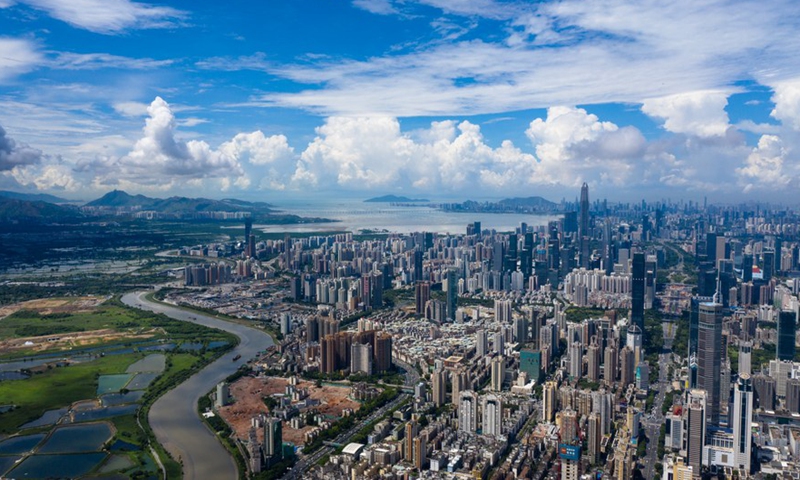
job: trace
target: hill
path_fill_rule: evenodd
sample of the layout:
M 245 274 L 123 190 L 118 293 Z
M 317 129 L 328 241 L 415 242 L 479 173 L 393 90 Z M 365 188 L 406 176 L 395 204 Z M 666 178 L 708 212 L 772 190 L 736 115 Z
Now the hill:
M 428 199 L 414 199 L 403 196 L 387 195 L 383 195 L 385 196 L 375 197 L 363 201 L 366 203 L 403 203 L 424 202 L 428 202 Z
M 29 201 L 4 197 L 0 197 L 0 223 L 23 221 L 31 222 L 52 221 L 67 221 L 76 219 L 82 217 L 81 213 L 74 207 L 56 205 L 52 203 L 40 201 Z
M 517 197 L 504 199 L 499 201 L 498 204 L 514 208 L 553 208 L 557 206 L 557 204 L 539 196 L 534 196 L 530 197 Z
M 106 194 L 102 197 L 86 204 L 87 207 L 134 208 L 168 214 L 185 214 L 201 212 L 238 212 L 242 211 L 254 213 L 268 213 L 272 211 L 271 206 L 263 202 L 251 202 L 235 199 L 216 200 L 204 198 L 192 198 L 175 196 L 164 199 L 147 197 L 143 195 L 132 195 L 120 190 L 115 190 Z
M 70 201 L 59 197 L 47 194 L 35 194 L 0 190 L 0 197 L 33 202 L 44 202 L 53 204 L 70 203 Z

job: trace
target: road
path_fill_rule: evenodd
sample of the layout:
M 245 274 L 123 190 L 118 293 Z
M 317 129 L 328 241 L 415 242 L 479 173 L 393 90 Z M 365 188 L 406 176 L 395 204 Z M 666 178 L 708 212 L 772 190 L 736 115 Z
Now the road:
M 273 344 L 272 338 L 261 330 L 146 300 L 144 291 L 125 295 L 122 300 L 126 305 L 164 314 L 174 319 L 190 322 L 226 331 L 239 337 L 240 342 L 238 346 L 157 400 L 150 409 L 148 421 L 158 440 L 175 459 L 182 462 L 184 479 L 212 478 L 217 479 L 238 479 L 238 474 L 234 460 L 216 437 L 202 422 L 197 413 L 197 400 L 209 391 L 218 383 L 237 370 L 242 363 Z M 241 355 L 241 360 L 236 362 L 231 361 L 237 355 Z
M 360 422 L 341 434 L 334 438 L 329 442 L 344 445 L 349 444 L 349 439 L 357 433 L 366 425 L 376 420 L 385 414 L 390 410 L 400 405 L 400 403 L 409 396 L 406 394 L 400 394 L 393 400 L 371 414 Z M 293 468 L 284 475 L 283 479 L 290 480 L 302 479 L 304 473 L 326 455 L 334 451 L 334 447 L 324 446 L 308 456 L 305 456 L 296 463 Z
M 346 445 L 349 439 L 369 423 L 374 421 L 390 410 L 398 406 L 409 395 L 401 394 L 391 402 L 374 412 L 347 431 L 334 438 L 331 443 Z M 319 449 L 310 455 L 302 458 L 293 467 L 283 478 L 286 479 L 297 479 L 302 478 L 304 473 L 310 468 L 314 466 L 320 459 L 334 451 L 334 447 L 326 446 Z M 412 387 L 418 383 L 420 378 L 415 368 L 412 366 L 395 358 L 392 362 L 406 370 L 404 385 Z
M 669 322 L 662 322 L 662 328 L 664 335 L 664 348 L 659 356 L 659 377 L 657 386 L 653 385 L 650 388 L 657 388 L 657 392 L 651 412 L 644 412 L 646 418 L 643 422 L 648 440 L 646 455 L 643 460 L 644 466 L 644 478 L 654 478 L 655 473 L 654 468 L 655 464 L 661 460 L 657 455 L 658 443 L 661 427 L 664 423 L 664 418 L 662 414 L 662 407 L 667 389 L 669 385 L 668 376 L 669 366 L 672 360 L 672 344 L 674 337 L 675 325 Z

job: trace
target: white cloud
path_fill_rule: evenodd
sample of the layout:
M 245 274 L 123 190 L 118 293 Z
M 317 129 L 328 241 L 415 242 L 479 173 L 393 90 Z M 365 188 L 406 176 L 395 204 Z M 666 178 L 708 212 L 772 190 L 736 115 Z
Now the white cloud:
M 353 5 L 359 8 L 375 14 L 384 15 L 396 14 L 398 11 L 392 4 L 391 0 L 353 0 Z
M 267 137 L 260 131 L 256 131 L 251 133 L 238 133 L 231 141 L 224 143 L 220 146 L 220 151 L 228 155 L 248 162 L 253 165 L 265 165 L 285 161 L 283 162 L 294 160 L 294 149 L 288 145 L 288 139 L 283 135 L 275 135 Z
M 643 100 L 642 111 L 649 116 L 664 119 L 664 128 L 670 132 L 682 133 L 704 137 L 723 135 L 729 127 L 729 120 L 726 110 L 728 93 L 723 91 L 699 91 Z
M 97 53 L 81 54 L 69 52 L 59 52 L 55 57 L 46 64 L 51 68 L 69 70 L 78 70 L 117 69 L 142 70 L 153 69 L 172 65 L 175 61 L 170 59 L 166 60 L 158 60 L 147 58 L 135 58 L 113 55 L 105 53 Z
M 145 103 L 139 102 L 127 101 L 129 102 L 118 102 L 113 104 L 112 106 L 115 111 L 120 114 L 129 117 L 138 117 L 142 116 L 147 115 L 149 105 Z
M 75 27 L 103 34 L 113 34 L 120 33 L 128 29 L 161 28 L 176 26 L 186 16 L 185 12 L 173 8 L 158 6 L 126 0 L 20 0 L 20 3 L 25 3 L 36 9 L 44 11 L 54 18 L 61 20 Z
M 779 120 L 785 125 L 795 130 L 800 130 L 800 79 L 794 79 L 787 81 L 773 84 L 774 93 L 772 97 L 775 106 L 770 115 Z
M 8 80 L 33 69 L 43 61 L 43 57 L 36 47 L 34 43 L 24 39 L 4 38 L 0 37 L 0 82 Z
M 190 128 L 202 124 L 209 123 L 209 120 L 201 118 L 195 117 L 188 117 L 178 121 L 177 124 L 182 127 Z
M 42 152 L 27 145 L 18 143 L 13 139 L 7 135 L 6 131 L 0 125 L 0 171 L 12 170 L 16 167 L 32 165 L 39 163 L 42 158 Z
M 618 102 L 634 103 L 691 92 L 725 91 L 742 78 L 775 81 L 800 75 L 798 22 L 793 1 L 783 0 L 766 10 L 762 5 L 724 0 L 709 3 L 686 0 L 665 3 L 651 2 L 644 4 L 615 0 L 601 3 L 569 0 L 523 6 L 492 2 L 458 2 L 433 0 L 425 2 L 451 13 L 503 18 L 509 30 L 505 38 L 484 36 L 482 40 L 435 42 L 402 54 L 388 54 L 362 60 L 327 58 L 284 64 L 265 62 L 263 58 L 215 59 L 204 67 L 232 70 L 239 68 L 257 69 L 310 87 L 301 91 L 259 93 L 250 104 L 256 106 L 299 108 L 327 115 L 375 116 L 424 116 L 484 114 L 553 106 Z M 716 115 L 710 126 L 703 126 L 700 135 L 718 134 L 726 120 Z M 674 117 L 669 123 L 678 129 L 690 126 Z M 503 15 L 504 8 L 511 8 L 515 15 Z
M 525 133 L 535 146 L 536 156 L 541 160 L 536 173 L 538 182 L 574 186 L 593 179 L 601 183 L 621 185 L 629 181 L 639 161 L 645 155 L 646 141 L 639 131 L 633 127 L 625 127 L 621 129 L 613 123 L 600 121 L 596 115 L 588 114 L 584 109 L 568 107 L 550 107 L 546 119 L 534 119 Z
M 737 174 L 742 178 L 745 193 L 755 189 L 781 190 L 797 178 L 787 174 L 784 169 L 787 158 L 787 152 L 780 137 L 773 135 L 763 135 L 756 146 L 747 158 L 744 166 L 736 170 Z
M 176 137 L 176 119 L 168 104 L 159 96 L 147 108 L 148 115 L 142 136 L 126 156 L 108 161 L 104 183 L 113 182 L 117 177 L 140 183 L 152 182 L 161 184 L 179 179 L 197 179 L 231 177 L 238 177 L 245 174 L 236 158 L 214 150 L 206 142 L 193 140 L 185 142 Z
M 27 168 L 15 168 L 12 172 L 14 179 L 22 186 L 35 186 L 37 190 L 46 191 L 63 191 L 74 192 L 79 190 L 82 186 L 80 182 L 73 177 L 73 171 L 67 165 L 57 164 L 50 164 L 39 167 Z

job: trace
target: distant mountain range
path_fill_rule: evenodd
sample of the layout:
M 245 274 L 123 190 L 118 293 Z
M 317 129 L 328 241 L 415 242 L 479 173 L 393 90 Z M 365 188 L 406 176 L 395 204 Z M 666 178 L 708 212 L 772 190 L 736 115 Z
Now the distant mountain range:
M 0 197 L 0 223 L 24 221 L 38 222 L 45 221 L 71 221 L 83 217 L 83 216 L 76 206 L 63 206 L 52 203 L 41 201 L 30 201 L 12 198 Z
M 0 190 L 0 197 L 33 202 L 44 202 L 54 204 L 70 203 L 70 200 L 47 194 L 34 194 Z
M 414 199 L 403 196 L 387 195 L 383 195 L 385 196 L 375 197 L 363 201 L 366 203 L 405 203 L 424 202 L 428 202 L 428 199 Z
M 202 198 L 172 197 L 164 199 L 147 197 L 143 195 L 132 195 L 120 190 L 114 190 L 97 199 L 86 204 L 86 207 L 126 208 L 153 211 L 165 214 L 185 214 L 201 212 L 235 212 L 268 213 L 272 211 L 271 205 L 263 202 L 251 202 L 235 199 L 229 199 L 217 200 Z
M 552 208 L 558 205 L 557 204 L 539 196 L 534 196 L 530 197 L 521 197 L 507 198 L 499 201 L 498 203 L 512 208 Z

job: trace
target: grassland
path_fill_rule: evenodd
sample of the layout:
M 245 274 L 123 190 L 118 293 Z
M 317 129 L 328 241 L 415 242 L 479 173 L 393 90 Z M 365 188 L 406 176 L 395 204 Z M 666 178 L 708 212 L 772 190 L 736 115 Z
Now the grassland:
M 26 309 L 20 310 L 4 318 L 0 323 L 0 341 L 12 339 L 68 334 L 77 332 L 112 331 L 118 334 L 82 338 L 80 345 L 69 342 L 55 342 L 51 345 L 46 345 L 49 351 L 70 350 L 77 347 L 88 347 L 122 345 L 129 343 L 133 340 L 148 339 L 152 340 L 167 339 L 174 342 L 188 341 L 195 342 L 206 342 L 218 340 L 225 340 L 232 344 L 237 342 L 236 337 L 230 334 L 190 323 L 172 319 L 164 315 L 128 308 L 115 297 L 94 308 L 72 312 L 44 313 L 34 310 Z M 0 359 L 18 358 L 41 352 L 42 344 L 28 348 L 10 348 L 0 351 Z
M 96 398 L 97 379 L 100 375 L 118 373 L 124 373 L 128 365 L 143 357 L 142 353 L 101 357 L 89 362 L 48 369 L 27 379 L 0 382 L 0 404 L 16 404 L 18 408 L 0 415 L 0 433 L 10 433 L 17 430 L 20 426 L 41 416 L 45 411 L 66 406 L 79 400 Z

